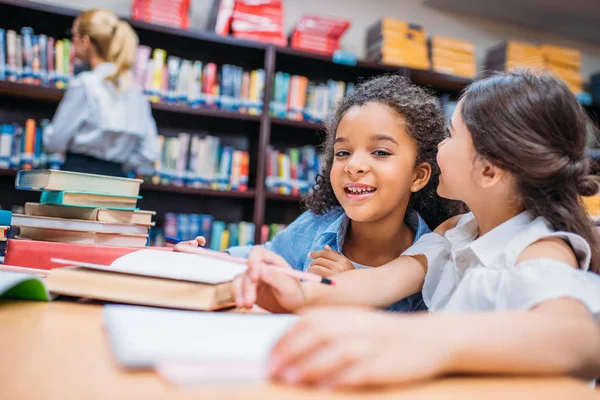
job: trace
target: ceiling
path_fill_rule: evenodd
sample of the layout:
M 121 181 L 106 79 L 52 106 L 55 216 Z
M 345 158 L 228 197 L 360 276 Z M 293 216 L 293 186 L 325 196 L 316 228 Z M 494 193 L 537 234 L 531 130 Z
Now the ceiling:
M 570 38 L 595 43 L 600 43 L 600 0 L 425 0 L 426 5 L 450 11 L 488 18 L 504 22 L 508 22 L 531 28 L 542 30 Z

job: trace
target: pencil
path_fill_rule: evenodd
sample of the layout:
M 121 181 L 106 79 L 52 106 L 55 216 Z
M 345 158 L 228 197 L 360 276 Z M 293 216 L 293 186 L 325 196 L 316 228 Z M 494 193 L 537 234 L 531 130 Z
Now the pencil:
M 191 245 L 189 246 L 182 246 L 177 250 L 181 252 L 193 254 L 204 255 L 240 264 L 247 265 L 247 260 L 245 259 L 232 256 L 227 253 L 219 252 L 201 247 L 195 247 Z M 271 264 L 270 266 L 277 268 L 279 272 L 281 272 L 289 276 L 302 280 L 316 282 L 328 285 L 334 286 L 335 282 L 328 278 L 312 273 L 295 270 L 287 267 Z

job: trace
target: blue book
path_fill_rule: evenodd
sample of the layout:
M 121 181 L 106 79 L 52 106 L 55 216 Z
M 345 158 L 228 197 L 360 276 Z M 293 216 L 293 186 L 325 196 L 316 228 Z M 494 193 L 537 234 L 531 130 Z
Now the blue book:
M 7 169 L 11 168 L 11 162 L 12 150 L 13 144 L 12 144 L 14 132 L 14 126 L 10 124 L 3 124 L 0 128 L 0 168 Z
M 29 81 L 32 77 L 33 50 L 33 29 L 29 27 L 23 27 L 21 30 L 22 42 L 22 46 L 23 68 L 21 77 L 27 84 Z
M 224 222 L 220 221 L 214 221 L 212 227 L 210 246 L 211 250 L 220 251 L 221 247 L 221 241 L 222 235 L 226 227 Z
M 200 229 L 199 236 L 203 236 L 206 240 L 207 245 L 209 242 L 210 244 L 211 238 L 213 221 L 213 217 L 210 215 L 200 215 Z
M 42 142 L 43 132 L 40 126 L 36 130 L 34 149 L 34 157 L 33 164 L 34 168 L 39 168 L 42 163 L 42 155 L 43 149 Z
M 188 214 L 177 214 L 177 237 L 183 240 L 191 240 L 193 239 L 190 234 L 190 219 Z
M 4 29 L 0 28 L 0 80 L 5 80 L 6 78 L 6 58 L 7 60 L 6 53 L 6 33 Z
M 227 225 L 227 228 L 230 234 L 229 235 L 229 240 L 228 247 L 232 247 L 240 245 L 239 244 L 239 224 L 237 223 L 231 223 Z

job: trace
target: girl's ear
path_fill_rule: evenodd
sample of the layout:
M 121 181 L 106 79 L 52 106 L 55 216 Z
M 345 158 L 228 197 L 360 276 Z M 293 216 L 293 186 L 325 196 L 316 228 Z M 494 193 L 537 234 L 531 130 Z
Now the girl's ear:
M 432 171 L 431 165 L 427 162 L 422 162 L 415 167 L 413 178 L 413 182 L 409 190 L 414 193 L 419 191 L 426 186 L 429 181 L 431 177 Z

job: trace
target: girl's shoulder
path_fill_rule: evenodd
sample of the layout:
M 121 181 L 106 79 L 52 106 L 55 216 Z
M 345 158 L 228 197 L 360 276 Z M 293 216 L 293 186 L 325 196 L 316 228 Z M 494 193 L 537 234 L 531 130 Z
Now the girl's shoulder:
M 467 222 L 474 218 L 471 212 L 466 214 L 460 214 L 453 217 L 445 221 L 436 228 L 434 232 L 441 236 L 444 236 L 446 232 L 466 223 Z

